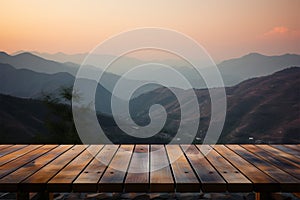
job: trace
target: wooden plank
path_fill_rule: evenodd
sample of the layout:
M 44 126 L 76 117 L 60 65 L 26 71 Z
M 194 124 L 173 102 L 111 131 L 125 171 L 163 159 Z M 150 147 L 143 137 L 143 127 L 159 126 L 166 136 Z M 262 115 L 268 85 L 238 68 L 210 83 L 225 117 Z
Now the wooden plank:
M 217 152 L 209 146 L 207 145 L 197 145 L 198 149 L 204 153 L 205 154 L 204 150 L 209 152 L 206 156 L 208 160 L 227 182 L 227 190 L 231 192 L 244 192 L 253 191 L 253 186 L 250 180 L 247 178 L 235 167 Z
M 41 145 L 31 145 L 33 146 L 28 146 L 22 149 L 16 151 L 12 153 L 6 155 L 2 157 L 0 157 L 0 164 L 1 162 L 0 169 L 0 178 L 2 178 L 5 174 L 6 176 L 6 169 L 10 167 L 6 167 L 8 166 L 14 166 L 14 164 L 24 165 L 25 164 L 27 164 L 23 162 L 27 160 L 22 158 L 23 157 L 27 158 L 28 157 L 27 154 L 29 154 L 29 157 L 32 156 L 32 151 L 34 151 L 39 148 L 43 146 Z M 17 154 L 19 151 L 20 155 Z M 13 163 L 11 164 L 8 163 Z
M 204 192 L 224 192 L 227 190 L 225 181 L 219 174 L 216 170 L 200 152 L 195 145 L 181 145 L 185 150 L 186 148 L 185 154 L 191 164 L 191 165 L 199 178 L 201 183 L 201 190 Z
M 281 157 L 286 159 L 298 165 L 300 165 L 300 158 L 296 157 L 295 156 L 295 155 L 288 153 L 272 146 L 268 145 L 256 145 L 259 147 L 271 153 L 277 157 Z
M 300 165 L 299 165 L 284 158 L 285 157 L 278 156 L 267 151 L 254 145 L 242 145 L 242 147 L 253 153 L 257 155 L 262 159 L 266 161 L 270 162 L 274 165 L 290 174 L 291 175 L 299 179 L 300 181 Z
M 130 164 L 128 169 L 127 174 L 124 185 L 124 188 L 125 192 L 148 192 L 149 190 L 149 145 L 136 145 L 133 152 Z
M 286 154 L 289 154 L 293 156 L 298 162 L 300 159 L 300 152 L 289 148 L 282 145 L 271 145 L 273 148 L 278 149 L 283 152 L 285 153 L 287 153 L 283 155 L 287 156 Z
M 10 192 L 17 191 L 18 187 L 18 185 L 20 182 L 28 177 L 33 174 L 48 163 L 64 152 L 72 147 L 72 145 L 61 145 L 32 161 L 21 167 L 20 168 L 1 179 L 0 180 L 0 187 L 3 191 Z M 58 145 L 53 145 L 53 147 L 57 146 Z
M 12 145 L 0 145 L 0 153 L 2 149 L 3 150 L 9 147 L 14 146 Z
M 253 184 L 254 191 L 259 192 L 270 192 L 279 191 L 280 188 L 279 183 L 247 161 L 234 152 L 223 145 L 215 145 L 213 148 L 226 159 L 233 165 L 250 180 Z
M 0 178 L 4 177 L 5 176 L 31 161 L 44 154 L 54 148 L 56 146 L 50 145 L 45 145 L 30 152 L 16 159 L 1 166 L 0 167 Z
M 86 146 L 84 145 L 76 145 L 55 159 L 35 173 L 20 183 L 20 186 L 21 190 L 26 191 L 34 192 L 39 191 L 37 192 L 46 190 L 46 183 L 61 170 L 70 162 L 85 150 Z
M 28 145 L 30 146 L 26 146 L 10 153 L 0 157 L 0 166 L 4 165 L 5 164 L 22 156 L 29 152 L 30 152 L 36 149 L 41 147 L 43 145 Z
M 107 164 L 109 164 L 112 158 L 118 149 L 120 145 L 105 145 L 103 149 L 100 152 L 88 165 L 84 170 L 76 179 L 73 183 L 73 191 L 76 192 L 97 192 L 98 190 L 98 183 L 100 179 L 107 167 Z
M 86 149 L 66 166 L 48 182 L 47 187 L 47 191 L 52 192 L 71 192 L 72 190 L 72 183 L 75 179 L 80 173 L 89 163 L 100 150 L 102 149 L 103 145 L 91 145 Z
M 297 151 L 300 152 L 300 146 L 298 145 L 283 145 L 289 148 Z
M 238 145 L 227 145 L 229 148 L 254 165 L 272 178 L 280 183 L 280 185 L 281 191 L 286 192 L 296 192 L 300 190 L 299 183 L 300 185 L 300 181 L 294 177 L 290 175 L 284 171 L 278 168 L 272 164 L 259 158 L 258 156 L 248 151 L 244 148 Z
M 182 151 L 179 145 L 166 145 L 167 155 L 168 155 L 171 166 L 173 173 L 176 186 L 176 192 L 199 192 L 200 190 L 200 184 L 193 170 Z
M 175 190 L 175 186 L 169 162 L 166 151 L 164 145 L 151 145 L 150 160 L 150 192 L 174 192 Z
M 0 152 L 0 157 L 1 157 L 8 154 L 23 148 L 29 145 L 14 145 L 5 149 L 2 149 Z
M 117 152 L 113 158 L 109 166 L 102 177 L 99 182 L 99 191 L 104 192 L 122 192 L 123 190 L 123 184 L 126 173 L 132 154 L 134 147 L 134 145 L 121 145 Z

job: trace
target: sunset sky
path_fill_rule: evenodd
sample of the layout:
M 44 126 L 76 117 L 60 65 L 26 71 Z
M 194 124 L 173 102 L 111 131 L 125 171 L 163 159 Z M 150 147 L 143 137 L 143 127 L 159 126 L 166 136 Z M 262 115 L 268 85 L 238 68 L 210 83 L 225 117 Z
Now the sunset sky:
M 91 0 L 63 0 L 43 1 L 29 0 L 23 1 L 9 0 L 0 2 L 0 50 L 12 53 L 20 50 L 46 52 L 52 53 L 61 52 L 71 54 L 88 52 L 103 40 L 117 33 L 139 27 L 162 27 L 176 30 L 192 37 L 205 47 L 214 60 L 221 60 L 241 56 L 250 52 L 256 52 L 268 55 L 272 55 L 288 53 L 295 53 L 300 54 L 300 0 L 250 0 L 246 1 L 236 0 L 205 0 L 142 0 L 120 1 L 107 0 L 103 1 Z

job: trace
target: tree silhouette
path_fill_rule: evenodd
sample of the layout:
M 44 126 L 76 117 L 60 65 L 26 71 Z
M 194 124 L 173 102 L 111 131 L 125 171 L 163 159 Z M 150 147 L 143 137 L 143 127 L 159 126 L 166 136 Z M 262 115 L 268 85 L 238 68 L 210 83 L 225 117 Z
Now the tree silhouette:
M 73 120 L 72 109 L 72 97 L 79 99 L 79 94 L 72 94 L 73 88 L 71 87 L 61 87 L 58 92 L 58 94 L 43 94 L 43 101 L 46 105 L 50 111 L 50 112 L 45 121 L 45 124 L 49 132 L 49 136 L 47 139 L 47 143 L 70 144 L 80 144 L 81 142 L 76 130 L 75 125 Z

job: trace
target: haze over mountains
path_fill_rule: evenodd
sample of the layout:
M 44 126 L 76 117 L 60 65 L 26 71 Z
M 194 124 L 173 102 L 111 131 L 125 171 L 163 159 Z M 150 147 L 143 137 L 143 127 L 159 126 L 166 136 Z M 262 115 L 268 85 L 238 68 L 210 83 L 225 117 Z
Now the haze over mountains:
M 252 53 L 242 57 L 221 62 L 218 67 L 223 77 L 226 88 L 228 104 L 228 114 L 223 132 L 220 141 L 225 143 L 232 142 L 247 143 L 252 136 L 256 142 L 300 142 L 295 135 L 299 132 L 300 112 L 299 106 L 300 98 L 299 78 L 300 55 L 288 54 L 277 56 L 266 56 L 256 53 Z M 28 98 L 39 99 L 45 94 L 57 93 L 61 87 L 67 87 L 73 85 L 79 65 L 71 62 L 62 63 L 46 59 L 27 52 L 12 56 L 0 51 L 0 90 L 2 105 L 0 110 L 2 127 L 7 124 L 1 134 L 17 132 L 25 135 L 23 139 L 33 139 L 35 134 L 41 131 L 45 133 L 44 121 L 46 117 L 42 114 L 50 111 L 42 105 L 41 101 L 32 100 Z M 138 124 L 143 125 L 149 124 L 148 110 L 151 105 L 157 103 L 166 107 L 168 112 L 168 119 L 164 128 L 156 137 L 143 140 L 133 140 L 139 142 L 169 142 L 179 125 L 180 109 L 174 96 L 167 88 L 163 88 L 157 85 L 148 85 L 136 91 L 130 103 L 131 113 Z M 111 109 L 110 105 L 113 87 L 121 76 L 106 71 L 102 80 L 105 86 L 98 84 L 96 95 L 96 110 L 104 115 L 104 120 L 107 126 L 108 133 L 121 133 L 109 136 L 117 143 L 131 143 L 133 138 L 125 136 L 115 123 L 111 116 Z M 196 142 L 202 142 L 210 119 L 210 103 L 208 94 L 206 89 L 199 89 L 205 87 L 203 80 L 188 66 L 175 65 L 175 69 L 181 72 L 191 83 L 195 87 L 201 113 L 201 123 Z M 189 99 L 190 89 L 176 88 Z M 127 80 L 126 84 L 142 83 L 146 80 Z M 67 57 L 61 53 L 61 59 L 79 59 L 78 55 Z M 124 100 L 116 97 L 119 106 L 124 106 Z M 94 66 L 87 66 L 91 73 L 97 72 Z M 85 80 L 87 91 L 93 81 Z M 35 108 L 35 104 L 42 111 L 41 116 Z M 138 59 L 133 59 L 133 63 L 139 63 Z M 160 72 L 154 70 L 151 76 Z M 187 108 L 193 110 L 187 103 Z M 209 67 L 204 69 L 210 71 Z M 9 97 L 4 95 L 14 96 Z
M 245 81 L 235 86 L 226 88 L 227 96 L 227 115 L 223 131 L 219 141 L 221 143 L 251 143 L 255 142 L 260 143 L 300 143 L 298 135 L 300 128 L 300 67 L 292 67 L 264 77 L 256 78 Z M 44 135 L 47 139 L 47 129 L 45 126 L 46 117 L 49 115 L 50 111 L 42 101 L 30 99 L 22 99 L 5 95 L 0 95 L 0 136 L 2 142 L 10 143 L 14 142 L 23 143 L 32 143 L 37 142 L 36 138 Z M 99 116 L 100 124 L 104 126 L 107 134 L 114 143 L 167 143 L 172 140 L 177 130 L 180 119 L 180 108 L 176 99 L 172 93 L 166 88 L 159 88 L 155 90 L 142 95 L 132 100 L 130 104 L 132 117 L 138 124 L 143 125 L 149 123 L 148 112 L 149 107 L 156 103 L 163 105 L 167 109 L 168 117 L 167 122 L 161 132 L 154 137 L 143 139 L 135 139 L 124 134 L 117 126 L 112 117 L 103 115 Z M 210 99 L 207 90 L 203 89 L 195 90 L 198 98 L 201 115 L 200 124 L 198 132 L 194 142 L 198 143 L 202 142 L 210 120 Z M 194 108 L 187 106 L 192 114 Z M 192 91 L 185 91 L 180 91 L 187 94 Z M 39 142 L 47 143 L 47 141 L 39 140 Z M 186 101 L 190 98 L 188 95 Z M 189 137 L 188 132 L 186 137 Z
M 251 142 L 278 143 L 286 142 L 287 143 L 299 143 L 300 119 L 300 67 L 293 67 L 275 73 L 271 75 L 247 80 L 235 86 L 226 88 L 227 98 L 227 115 L 223 131 L 221 136 L 219 142 L 224 143 L 247 143 Z M 145 124 L 149 123 L 149 118 L 148 114 L 150 106 L 155 104 L 159 104 L 166 108 L 168 116 L 168 120 L 163 130 L 172 135 L 176 134 L 180 119 L 180 106 L 174 94 L 168 88 L 160 88 L 142 95 L 137 98 L 132 100 L 131 105 L 133 118 L 140 124 Z M 197 89 L 196 92 L 198 99 L 201 117 L 197 137 L 199 142 L 203 141 L 210 121 L 210 109 L 211 107 L 209 94 L 207 89 Z M 186 97 L 183 109 L 187 109 L 190 114 L 189 118 L 184 120 L 187 122 L 194 118 L 194 108 L 188 105 L 191 90 L 185 90 L 177 89 L 186 95 Z M 251 137 L 255 141 L 248 141 Z
M 223 77 L 225 86 L 231 86 L 249 78 L 262 76 L 270 74 L 283 69 L 289 66 L 300 66 L 300 59 L 299 55 L 293 54 L 288 54 L 272 56 L 268 56 L 257 53 L 251 53 L 239 58 L 235 58 L 223 61 L 217 64 L 218 67 Z M 66 62 L 72 62 L 80 65 L 88 54 L 87 53 L 77 54 L 73 54 L 73 55 L 61 53 L 52 54 L 46 53 L 32 52 L 33 54 L 46 59 L 52 60 L 63 63 Z M 157 61 L 174 67 L 188 77 L 192 82 L 196 82 L 199 76 L 195 76 L 195 72 L 188 67 L 192 67 L 188 63 L 180 60 L 166 60 Z M 142 61 L 135 58 L 129 57 L 124 57 L 123 64 L 122 62 L 123 67 L 129 65 L 133 66 L 144 63 Z M 108 55 L 90 55 L 95 58 L 93 58 L 95 66 L 104 59 L 108 57 L 113 57 Z M 205 85 L 200 86 L 205 88 Z M 154 59 L 153 62 L 157 62 Z M 203 67 L 209 67 L 208 65 Z M 152 60 L 148 60 L 149 62 Z
M 257 53 L 253 53 L 242 57 L 221 62 L 218 66 L 222 76 L 225 86 L 232 86 L 250 78 L 268 75 L 291 66 L 300 66 L 300 56 L 293 54 L 287 54 L 279 56 L 265 56 Z M 79 64 L 69 63 L 61 63 L 45 59 L 27 52 L 11 56 L 3 52 L 0 52 L 0 63 L 4 64 L 8 64 L 17 69 L 25 69 L 46 74 L 53 74 L 62 72 L 66 72 L 65 74 L 55 75 L 51 79 L 58 81 L 63 87 L 65 80 L 69 85 L 71 77 L 69 75 L 75 76 L 79 67 Z M 27 83 L 23 81 L 21 86 L 17 81 L 5 82 L 3 79 L 2 84 L 6 89 L 0 89 L 0 92 L 20 97 L 34 97 L 39 95 L 37 94 L 43 90 L 45 92 L 55 89 L 57 84 L 54 84 L 41 74 L 34 74 L 35 81 L 40 81 L 40 85 L 43 85 L 43 87 L 32 83 L 30 79 L 25 78 L 21 78 L 24 75 L 17 75 L 20 74 L 24 74 L 24 70 L 11 70 L 11 71 L 6 70 L 6 72 L 2 71 L 1 75 L 7 77 L 12 77 L 9 73 L 13 71 L 15 79 L 20 76 L 22 82 L 23 79 L 30 81 Z M 201 77 L 189 66 L 176 66 L 174 67 L 188 79 L 194 88 L 207 88 Z M 101 79 L 102 86 L 109 91 L 112 92 L 114 87 L 120 76 L 106 71 Z M 30 84 L 34 93 L 27 91 L 22 89 L 22 95 L 12 92 L 19 89 L 17 87 L 29 87 L 25 84 Z M 152 86 L 145 86 L 136 93 L 135 97 L 143 93 L 148 92 L 157 88 Z M 126 80 L 128 85 L 134 84 L 137 82 L 140 84 L 144 83 L 144 77 L 141 77 L 141 80 Z M 100 72 L 93 66 L 86 66 L 92 75 L 93 74 Z M 146 75 L 149 77 L 157 75 L 159 71 L 158 69 L 151 74 Z M 209 75 L 210 73 L 209 67 L 204 69 Z M 84 54 L 80 54 L 80 60 Z M 77 54 L 71 57 L 77 58 Z M 131 62 L 123 64 L 126 65 L 130 64 L 130 63 Z M 60 80 L 56 80 L 59 75 Z M 133 61 L 131 64 L 136 65 Z M 136 58 L 135 62 L 139 62 Z M 212 74 L 210 78 L 214 78 Z M 122 63 L 117 64 L 122 66 Z M 63 53 L 62 57 L 66 55 Z M 26 73 L 30 73 L 28 70 Z M 7 91 L 12 91 L 8 93 Z

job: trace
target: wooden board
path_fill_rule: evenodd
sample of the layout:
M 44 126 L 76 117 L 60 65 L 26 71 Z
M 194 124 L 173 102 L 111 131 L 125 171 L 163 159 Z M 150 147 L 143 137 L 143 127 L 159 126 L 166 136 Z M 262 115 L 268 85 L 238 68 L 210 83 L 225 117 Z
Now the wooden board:
M 5 149 L 9 147 L 12 147 L 14 145 L 0 145 L 0 152 Z
M 274 148 L 272 149 L 276 149 L 276 151 L 279 155 L 289 158 L 291 161 L 295 161 L 296 160 L 299 164 L 300 160 L 300 152 L 284 146 L 285 145 L 270 145 L 272 146 L 268 146 L 268 148 L 272 147 Z M 266 145 L 263 146 L 266 147 Z M 288 153 L 289 155 L 289 156 L 287 155 Z M 274 151 L 275 151 L 275 150 L 272 150 Z M 281 151 L 278 151 L 279 150 Z
M 21 195 L 26 192 L 72 192 L 197 192 L 201 190 L 205 192 L 270 192 L 300 192 L 300 167 L 298 145 L 190 145 L 79 145 L 0 145 L 0 192 L 15 192 Z
M 55 159 L 38 171 L 20 183 L 20 189 L 24 191 L 37 192 L 46 190 L 46 186 L 47 182 L 61 170 L 70 162 L 75 158 L 83 151 L 87 148 L 83 145 L 76 145 Z
M 17 150 L 7 154 L 0 157 L 0 166 L 5 164 L 20 157 L 29 152 L 42 146 L 43 145 L 30 145 L 23 147 L 24 146 L 20 146 L 19 150 L 17 146 Z
M 257 168 L 249 162 L 244 159 L 234 152 L 223 145 L 215 145 L 213 148 L 227 160 L 243 174 L 253 183 L 254 190 L 256 191 L 263 192 L 267 192 L 279 190 L 280 187 L 278 182 L 273 179 L 262 171 Z
M 133 145 L 121 145 L 120 147 L 113 158 L 109 166 L 100 180 L 99 185 L 99 191 L 102 192 L 122 192 L 123 190 L 123 184 L 128 166 L 129 166 L 130 161 L 134 147 Z
M 294 177 L 282 170 L 273 165 L 269 162 L 265 161 L 261 159 L 256 155 L 248 151 L 244 148 L 238 145 L 227 145 L 229 148 L 235 152 L 261 170 L 272 178 L 280 183 L 280 185 L 281 191 L 285 192 L 289 192 L 293 191 L 296 192 L 300 191 L 300 186 L 299 188 L 300 181 Z
M 127 175 L 125 180 L 124 185 L 125 192 L 148 192 L 149 190 L 149 145 L 136 145 L 134 149 L 129 167 L 127 171 Z
M 209 162 L 203 154 L 198 150 L 196 146 L 192 145 L 180 145 L 184 148 L 182 149 L 187 149 L 185 153 L 190 163 L 200 180 L 201 184 L 201 190 L 204 192 L 225 192 L 227 189 L 225 180 L 220 175 L 217 171 Z
M 11 153 L 27 146 L 29 145 L 12 145 L 6 148 L 2 148 L 0 151 L 0 157 L 2 157 L 7 154 Z
M 46 145 L 32 151 L 9 162 L 1 166 L 0 167 L 1 175 L 0 173 L 0 178 L 1 178 L 12 172 L 31 161 L 49 151 L 55 147 L 56 146 L 50 145 Z
M 300 152 L 300 146 L 298 145 L 283 145 L 289 148 L 297 151 Z
M 150 192 L 173 192 L 175 189 L 174 181 L 171 170 L 165 147 L 164 145 L 151 145 L 150 156 Z
M 291 162 L 295 163 L 296 165 L 300 165 L 300 158 L 296 157 L 296 155 L 290 154 L 293 152 L 290 152 L 288 153 L 279 149 L 280 148 L 280 145 L 276 146 L 279 147 L 279 148 L 276 148 L 272 146 L 268 145 L 257 145 L 257 147 L 258 147 L 265 150 L 265 151 L 269 151 L 267 152 L 274 154 L 272 155 L 276 155 L 276 157 L 281 158 L 279 157 L 289 160 Z
M 182 151 L 179 145 L 166 145 L 166 149 L 169 159 L 173 173 L 176 188 L 175 188 L 177 192 L 199 192 L 200 190 L 200 184 L 198 179 L 188 161 Z
M 1 190 L 8 192 L 12 192 L 17 190 L 18 185 L 20 182 L 28 177 L 33 174 L 44 166 L 51 161 L 68 149 L 71 148 L 71 145 L 61 145 L 57 147 L 56 146 L 58 145 L 51 145 L 55 148 L 48 152 L 45 149 L 45 155 L 41 156 L 19 168 L 15 171 L 6 176 L 1 179 L 0 180 L 0 186 Z
M 206 149 L 210 149 L 209 153 L 206 156 L 208 160 L 225 180 L 228 184 L 227 185 L 227 190 L 231 192 L 238 192 L 236 191 L 243 192 L 248 192 L 253 191 L 253 187 L 251 181 L 247 178 L 236 168 L 232 165 L 228 161 L 212 148 L 210 146 L 206 145 L 202 145 L 202 149 L 203 147 Z M 202 151 L 201 146 L 197 145 L 198 149 Z
M 71 192 L 72 190 L 72 183 L 75 179 L 86 166 L 101 149 L 104 145 L 91 145 L 86 149 L 66 166 L 61 170 L 48 182 L 47 187 L 47 191 L 52 192 L 50 191 L 63 192 Z
M 116 145 L 105 145 L 103 149 L 96 156 L 87 166 L 84 170 L 76 179 L 73 183 L 73 191 L 76 192 L 97 192 L 98 190 L 98 183 L 101 177 L 106 169 L 112 158 L 120 146 Z
M 289 160 L 284 158 L 285 157 L 278 156 L 273 154 L 268 151 L 264 150 L 264 149 L 254 145 L 242 145 L 242 147 L 253 153 L 257 155 L 262 159 L 266 161 L 270 162 L 274 165 L 290 174 L 291 175 L 299 179 L 300 179 L 300 165 L 290 161 Z

